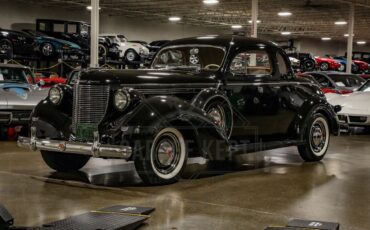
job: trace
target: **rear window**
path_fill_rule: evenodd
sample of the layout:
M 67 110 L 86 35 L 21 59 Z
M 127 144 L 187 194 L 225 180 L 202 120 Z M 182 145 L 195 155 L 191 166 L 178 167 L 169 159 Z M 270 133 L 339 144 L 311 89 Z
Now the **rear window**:
M 336 85 L 340 87 L 350 87 L 355 88 L 359 87 L 365 83 L 366 81 L 363 79 L 359 77 L 352 75 L 329 75 L 330 78 L 334 81 L 335 81 Z

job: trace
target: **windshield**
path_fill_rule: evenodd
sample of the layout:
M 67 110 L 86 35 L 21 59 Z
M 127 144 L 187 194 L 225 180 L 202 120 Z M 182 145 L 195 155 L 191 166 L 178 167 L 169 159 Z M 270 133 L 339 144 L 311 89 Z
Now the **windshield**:
M 14 82 L 19 83 L 34 84 L 34 76 L 32 72 L 28 69 L 20 68 L 0 67 L 0 82 Z
M 117 35 L 117 37 L 121 43 L 125 43 L 127 40 L 127 38 L 123 35 Z
M 222 64 L 225 54 L 225 50 L 219 47 L 209 46 L 195 46 L 188 46 L 178 47 L 180 46 L 166 48 L 160 51 L 153 62 L 152 68 L 157 69 L 185 69 L 206 70 L 215 71 L 219 70 Z
M 365 83 L 365 80 L 360 77 L 353 75 L 330 75 L 330 77 L 334 82 L 335 80 L 336 85 L 340 87 L 344 87 L 357 88 L 361 86 Z
M 110 41 L 112 43 L 117 43 L 118 44 L 122 42 L 115 36 L 107 36 L 107 37 Z
M 360 88 L 359 89 L 358 91 L 365 92 L 370 92 L 370 80 L 368 81 Z

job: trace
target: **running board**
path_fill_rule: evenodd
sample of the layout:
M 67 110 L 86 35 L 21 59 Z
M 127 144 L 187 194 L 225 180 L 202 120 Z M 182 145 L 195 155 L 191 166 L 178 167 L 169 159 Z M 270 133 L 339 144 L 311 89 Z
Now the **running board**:
M 282 148 L 286 147 L 302 145 L 306 143 L 305 142 L 300 140 L 301 141 L 293 140 L 290 140 L 286 141 L 276 141 L 261 143 L 252 143 L 248 144 L 236 145 L 231 146 L 231 153 L 235 155 L 241 154 L 252 153 L 257 152 L 270 150 L 278 148 Z

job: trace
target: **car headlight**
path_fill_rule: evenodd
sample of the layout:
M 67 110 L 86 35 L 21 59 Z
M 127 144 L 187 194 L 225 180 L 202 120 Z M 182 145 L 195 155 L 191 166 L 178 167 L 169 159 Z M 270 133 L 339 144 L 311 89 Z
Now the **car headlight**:
M 124 111 L 128 106 L 130 101 L 130 97 L 128 92 L 125 90 L 119 90 L 115 93 L 114 98 L 114 104 L 115 108 L 119 111 Z
M 61 102 L 63 98 L 63 93 L 62 89 L 61 89 L 58 87 L 54 87 L 49 90 L 49 100 L 55 105 L 59 105 Z

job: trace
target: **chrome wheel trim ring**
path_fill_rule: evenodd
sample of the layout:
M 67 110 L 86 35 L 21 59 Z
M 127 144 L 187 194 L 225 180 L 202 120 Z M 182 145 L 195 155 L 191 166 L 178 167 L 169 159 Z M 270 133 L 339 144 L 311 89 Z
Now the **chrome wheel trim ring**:
M 326 63 L 322 63 L 321 65 L 321 69 L 325 71 L 329 69 L 329 65 Z
M 53 52 L 53 48 L 51 44 L 47 43 L 43 45 L 42 50 L 42 54 L 45 56 L 51 56 Z
M 129 61 L 134 61 L 136 56 L 136 55 L 133 51 L 129 51 L 126 55 L 126 59 Z
M 320 117 L 316 118 L 312 124 L 310 131 L 309 139 L 310 147 L 311 150 L 315 155 L 319 157 L 325 154 L 329 144 L 330 133 L 329 128 L 327 121 L 324 118 Z
M 160 178 L 168 180 L 173 178 L 177 176 L 181 171 L 186 159 L 186 152 L 185 141 L 183 136 L 177 129 L 173 128 L 165 128 L 157 134 L 154 140 L 152 145 L 150 155 L 151 165 L 155 174 Z
M 11 50 L 11 46 L 5 41 L 3 41 L 0 45 L 0 53 L 2 54 L 6 54 Z

